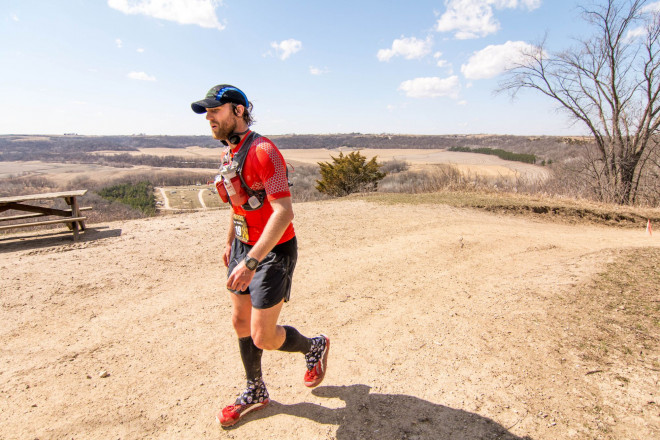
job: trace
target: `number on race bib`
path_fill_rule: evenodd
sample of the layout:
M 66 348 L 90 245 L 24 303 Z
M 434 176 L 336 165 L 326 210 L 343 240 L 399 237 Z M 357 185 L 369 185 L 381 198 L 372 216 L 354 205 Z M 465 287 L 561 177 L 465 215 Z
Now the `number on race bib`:
M 247 223 L 245 217 L 240 215 L 234 214 L 233 217 L 233 223 L 234 225 L 236 238 L 238 238 L 242 243 L 249 244 L 249 239 L 248 228 Z

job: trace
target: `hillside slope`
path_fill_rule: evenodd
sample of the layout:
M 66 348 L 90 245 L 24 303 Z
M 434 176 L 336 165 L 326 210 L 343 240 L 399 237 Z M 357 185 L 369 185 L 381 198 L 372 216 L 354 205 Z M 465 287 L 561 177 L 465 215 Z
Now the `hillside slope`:
M 558 224 L 437 205 L 389 206 L 354 199 L 295 205 L 300 251 L 291 302 L 284 307 L 281 320 L 308 335 L 326 333 L 332 340 L 327 379 L 313 392 L 303 387 L 303 355 L 269 352 L 264 355 L 264 373 L 274 404 L 228 431 L 214 424 L 215 413 L 242 389 L 243 375 L 233 330 L 220 255 L 227 211 L 210 211 L 91 226 L 84 241 L 72 244 L 69 237 L 17 239 L 21 234 L 0 240 L 0 282 L 3 288 L 0 315 L 0 430 L 2 438 L 169 439 L 265 438 L 282 439 L 476 439 L 659 438 L 658 397 L 657 344 L 643 348 L 650 365 L 624 359 L 603 366 L 581 355 L 574 314 L 581 316 L 580 328 L 593 323 L 593 313 L 568 299 L 629 247 L 660 247 L 658 239 L 638 230 Z

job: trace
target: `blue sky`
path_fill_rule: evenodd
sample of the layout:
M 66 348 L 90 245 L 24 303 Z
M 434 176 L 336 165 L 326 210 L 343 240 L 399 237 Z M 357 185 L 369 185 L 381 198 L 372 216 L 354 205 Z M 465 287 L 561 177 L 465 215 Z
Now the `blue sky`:
M 255 129 L 263 134 L 380 133 L 423 134 L 582 134 L 584 129 L 572 125 L 550 100 L 526 90 L 513 102 L 508 94 L 494 95 L 503 69 L 516 49 L 538 41 L 546 34 L 550 50 L 564 49 L 585 29 L 574 0 L 353 0 L 317 1 L 271 0 L 1 0 L 0 13 L 0 134 L 59 134 L 72 132 L 89 135 L 145 133 L 175 135 L 210 134 L 206 120 L 190 110 L 190 102 L 201 99 L 214 84 L 227 83 L 240 87 L 254 104 Z

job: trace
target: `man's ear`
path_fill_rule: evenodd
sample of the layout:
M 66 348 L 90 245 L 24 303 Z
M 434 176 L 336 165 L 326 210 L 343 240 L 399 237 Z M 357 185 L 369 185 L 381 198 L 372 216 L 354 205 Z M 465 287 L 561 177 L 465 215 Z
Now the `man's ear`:
M 240 117 L 243 115 L 245 108 L 243 105 L 238 104 L 233 107 L 233 109 L 235 116 Z

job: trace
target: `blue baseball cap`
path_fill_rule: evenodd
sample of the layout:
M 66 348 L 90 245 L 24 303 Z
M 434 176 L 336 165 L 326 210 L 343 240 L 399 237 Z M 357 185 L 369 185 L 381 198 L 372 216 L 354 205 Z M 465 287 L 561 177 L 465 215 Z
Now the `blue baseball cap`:
M 195 113 L 202 114 L 206 112 L 208 108 L 213 108 L 221 106 L 227 103 L 233 103 L 245 106 L 247 109 L 249 106 L 249 102 L 245 94 L 239 89 L 233 86 L 225 84 L 215 86 L 208 91 L 205 98 L 191 104 L 192 109 Z

